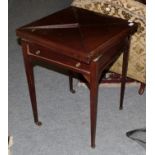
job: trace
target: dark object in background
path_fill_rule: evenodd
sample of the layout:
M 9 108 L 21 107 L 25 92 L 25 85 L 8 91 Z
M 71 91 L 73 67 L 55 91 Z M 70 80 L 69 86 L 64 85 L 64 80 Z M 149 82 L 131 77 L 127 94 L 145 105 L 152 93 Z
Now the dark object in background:
M 126 133 L 126 136 L 135 141 L 139 143 L 142 147 L 146 148 L 146 128 L 140 128 L 142 129 L 137 129 L 129 131 Z
M 140 2 L 141 3 L 146 4 L 146 0 L 134 0 Z

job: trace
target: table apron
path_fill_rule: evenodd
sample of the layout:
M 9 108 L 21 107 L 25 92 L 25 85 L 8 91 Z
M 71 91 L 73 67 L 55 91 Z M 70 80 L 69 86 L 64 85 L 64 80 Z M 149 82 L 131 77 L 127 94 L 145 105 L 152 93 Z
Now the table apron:
M 78 64 L 82 64 L 79 62 L 78 61 L 75 65 L 71 65 L 71 64 L 60 61 L 54 60 L 55 59 L 50 59 L 38 56 L 31 54 L 30 54 L 27 56 L 31 58 L 29 59 L 33 62 L 38 62 L 36 61 L 41 62 L 42 62 L 57 66 L 63 68 L 68 69 L 74 71 L 78 73 L 85 74 L 89 75 L 90 73 L 90 71 L 88 70 L 83 69 L 85 68 L 78 67 Z M 76 66 L 77 65 L 77 68 Z
M 121 41 L 116 45 L 112 47 L 105 52 L 104 53 L 103 57 L 102 55 L 101 57 L 98 61 L 98 66 L 100 72 L 101 70 L 101 72 L 108 67 L 114 63 L 124 51 L 126 46 L 127 46 L 127 42 L 125 38 L 123 41 Z

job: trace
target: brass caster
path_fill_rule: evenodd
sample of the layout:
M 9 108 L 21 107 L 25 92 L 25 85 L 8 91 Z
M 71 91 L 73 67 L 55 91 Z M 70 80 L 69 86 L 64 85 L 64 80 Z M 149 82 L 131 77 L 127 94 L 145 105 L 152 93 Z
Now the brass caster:
M 119 110 L 123 110 L 123 107 L 119 107 Z
M 91 145 L 91 148 L 94 149 L 95 149 L 95 145 Z
M 73 89 L 71 89 L 70 92 L 74 94 L 75 94 L 76 91 Z
M 35 122 L 35 123 L 37 126 L 41 126 L 42 124 L 42 122 L 38 121 L 39 122 Z

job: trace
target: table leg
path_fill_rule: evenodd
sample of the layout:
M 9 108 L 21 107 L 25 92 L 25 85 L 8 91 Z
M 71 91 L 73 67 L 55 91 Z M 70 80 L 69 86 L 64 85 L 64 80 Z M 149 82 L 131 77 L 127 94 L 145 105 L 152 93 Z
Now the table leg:
M 73 74 L 70 70 L 69 75 L 69 88 L 71 93 L 75 93 L 75 90 L 73 88 Z
M 35 124 L 39 126 L 43 125 L 42 124 L 38 119 L 37 103 L 36 98 L 35 86 L 34 79 L 33 66 L 26 53 L 27 53 L 27 45 L 24 43 L 22 43 L 23 54 L 25 67 L 26 74 L 28 85 L 30 97 L 32 107 L 34 119 Z
M 95 148 L 95 144 L 96 130 L 97 114 L 97 110 L 98 94 L 98 84 L 99 86 L 98 81 L 97 74 L 95 64 L 94 65 L 92 68 L 92 72 L 90 78 L 90 115 L 91 131 L 91 147 L 94 148 Z
M 144 91 L 146 86 L 144 83 L 140 83 L 140 87 L 138 92 L 140 96 L 141 95 L 145 92 Z
M 128 45 L 123 54 L 123 58 L 122 71 L 121 87 L 120 100 L 120 105 L 119 109 L 122 110 L 123 108 L 124 93 L 125 91 L 126 78 L 128 65 L 128 60 L 129 52 Z

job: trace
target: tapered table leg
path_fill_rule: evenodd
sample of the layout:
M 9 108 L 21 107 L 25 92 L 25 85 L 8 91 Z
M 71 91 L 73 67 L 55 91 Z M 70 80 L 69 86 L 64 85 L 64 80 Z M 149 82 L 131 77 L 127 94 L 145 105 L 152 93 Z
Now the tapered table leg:
M 146 85 L 144 83 L 140 83 L 140 87 L 138 92 L 140 96 L 141 95 L 144 93 Z
M 122 110 L 123 108 L 124 93 L 125 91 L 126 78 L 128 65 L 129 50 L 129 41 L 128 44 L 124 51 L 123 56 L 122 72 L 121 86 L 120 101 L 120 105 L 119 109 Z
M 73 73 L 71 72 L 69 72 L 69 88 L 71 93 L 75 93 L 75 91 L 73 87 Z
M 90 115 L 91 131 L 91 147 L 94 148 L 95 148 L 95 142 L 96 134 L 96 130 L 97 114 L 97 110 L 98 94 L 98 84 L 99 86 L 98 82 L 97 73 L 95 64 L 92 65 L 92 71 L 94 72 L 91 72 L 90 79 Z
M 29 48 L 27 44 L 26 43 L 22 43 L 22 47 L 23 51 L 24 61 L 26 74 L 28 85 L 29 91 L 31 102 L 33 112 L 34 120 L 35 124 L 39 126 L 43 125 L 42 124 L 38 119 L 37 103 L 36 98 L 35 86 L 34 79 L 33 66 L 26 53 L 28 52 Z

